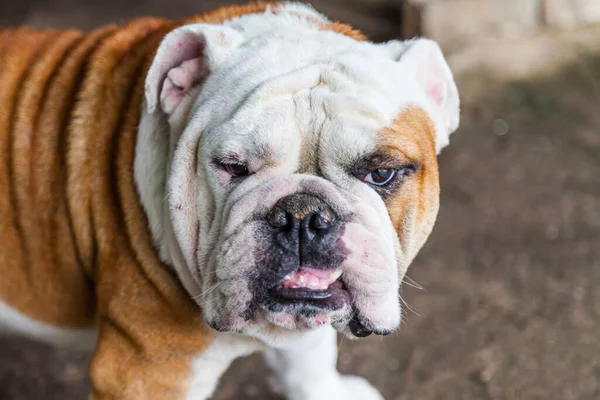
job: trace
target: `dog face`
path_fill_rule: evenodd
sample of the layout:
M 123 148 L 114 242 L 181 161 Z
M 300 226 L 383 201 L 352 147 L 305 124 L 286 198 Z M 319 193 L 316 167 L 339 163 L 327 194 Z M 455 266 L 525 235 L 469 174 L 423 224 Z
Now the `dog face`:
M 247 15 L 222 25 L 190 25 L 175 30 L 164 39 L 148 74 L 146 89 L 147 112 L 142 116 L 135 167 L 136 180 L 155 240 L 163 258 L 175 267 L 181 282 L 201 307 L 207 322 L 217 330 L 256 333 L 310 329 L 328 323 L 351 336 L 392 333 L 400 324 L 399 286 L 407 267 L 429 235 L 438 210 L 439 187 L 436 155 L 458 123 L 458 98 L 454 82 L 438 46 L 427 40 L 379 44 L 359 41 L 326 28 L 329 22 L 310 8 L 286 5 L 275 13 Z

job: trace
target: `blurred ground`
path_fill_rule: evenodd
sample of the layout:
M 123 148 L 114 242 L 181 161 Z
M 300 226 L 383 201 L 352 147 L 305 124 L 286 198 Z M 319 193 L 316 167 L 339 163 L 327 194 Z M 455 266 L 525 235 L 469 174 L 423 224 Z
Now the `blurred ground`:
M 585 400 L 600 399 L 600 112 L 600 56 L 580 56 L 574 64 L 544 78 L 496 86 L 486 76 L 470 75 L 470 79 L 480 82 L 477 98 L 469 97 L 469 89 L 462 92 L 465 104 L 462 125 L 440 157 L 442 196 L 440 216 L 431 238 L 409 271 L 410 282 L 417 282 L 424 291 L 404 284 L 403 297 L 418 314 L 406 310 L 406 322 L 400 332 L 388 337 L 341 343 L 340 370 L 368 377 L 389 400 L 498 400 L 502 399 Z M 0 338 L 0 400 L 45 400 L 84 399 L 89 388 L 85 375 L 86 356 L 53 349 L 20 339 Z M 66 0 L 42 3 L 22 1 L 9 7 L 0 1 L 0 21 L 16 24 L 26 20 L 41 25 L 91 25 L 93 21 L 105 22 L 121 14 L 116 4 L 79 2 L 68 8 Z M 215 398 L 219 400 L 248 399 L 274 400 L 281 398 L 267 389 L 268 373 L 258 355 L 235 363 L 226 375 Z M 174 12 L 190 13 L 210 7 L 207 2 L 193 6 L 181 0 L 171 0 L 155 7 L 156 0 L 123 10 L 123 17 L 149 12 L 172 16 Z M 361 13 L 334 5 L 329 8 L 351 17 Z

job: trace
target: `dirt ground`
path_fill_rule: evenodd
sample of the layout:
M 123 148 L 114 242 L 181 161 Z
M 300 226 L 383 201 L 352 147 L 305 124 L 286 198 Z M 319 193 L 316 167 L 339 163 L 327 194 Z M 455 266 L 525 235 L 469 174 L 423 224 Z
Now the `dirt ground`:
M 409 271 L 409 280 L 403 287 L 403 298 L 410 306 L 401 331 L 389 337 L 340 342 L 340 370 L 369 378 L 389 400 L 498 400 L 502 399 L 579 400 L 600 399 L 600 112 L 600 57 L 589 56 L 551 77 L 511 84 L 500 88 L 491 87 L 486 97 L 466 100 L 462 125 L 440 157 L 442 194 L 440 216 L 431 238 Z M 0 337 L 0 400 L 57 400 L 86 398 L 89 387 L 85 370 L 88 356 L 55 349 L 20 339 Z M 67 7 L 68 0 L 42 4 L 22 2 L 13 3 L 12 9 L 0 2 L 3 23 L 29 22 L 64 26 L 70 20 L 85 28 L 96 18 L 104 23 L 118 13 L 106 5 Z M 273 400 L 282 398 L 269 389 L 270 375 L 259 356 L 237 361 L 224 378 L 215 400 L 247 399 Z M 162 9 L 142 2 L 122 12 L 124 17 Z M 179 11 L 190 13 L 210 6 L 205 2 L 193 9 L 188 5 Z M 367 29 L 377 30 L 377 22 L 364 22 Z M 172 8 L 162 5 L 166 14 L 172 16 Z M 353 17 L 355 11 L 339 11 Z

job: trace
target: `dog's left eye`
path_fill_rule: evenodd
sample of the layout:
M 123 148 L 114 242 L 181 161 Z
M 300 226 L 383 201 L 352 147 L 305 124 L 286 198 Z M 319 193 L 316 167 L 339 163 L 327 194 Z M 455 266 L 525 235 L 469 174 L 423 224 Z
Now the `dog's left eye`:
M 372 171 L 365 176 L 364 181 L 370 184 L 377 186 L 383 186 L 387 185 L 392 182 L 394 178 L 407 176 L 406 175 L 414 169 L 411 167 L 404 167 L 396 169 L 382 168 Z
M 383 169 L 378 169 L 367 174 L 364 180 L 368 183 L 379 186 L 383 186 L 389 183 L 393 179 L 396 174 L 397 170 L 393 169 L 385 169 L 381 168 Z
M 233 177 L 244 177 L 249 175 L 249 171 L 248 169 L 245 165 L 241 164 L 221 164 L 222 168 L 229 174 Z

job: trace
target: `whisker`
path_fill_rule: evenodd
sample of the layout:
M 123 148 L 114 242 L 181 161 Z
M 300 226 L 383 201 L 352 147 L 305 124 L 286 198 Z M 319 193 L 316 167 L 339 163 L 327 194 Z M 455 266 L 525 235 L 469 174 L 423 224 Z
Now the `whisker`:
M 338 343 L 338 349 L 339 349 L 344 341 L 345 337 L 345 335 L 343 334 L 339 336 L 341 337 L 339 342 Z
M 403 283 L 409 286 L 419 290 L 425 290 L 424 288 L 411 278 L 407 276 L 404 277 Z
M 401 326 L 403 325 L 408 326 L 409 320 L 409 318 L 405 315 L 403 314 L 401 318 L 400 325 Z
M 399 297 L 401 301 L 407 309 L 416 315 L 420 317 L 421 315 L 412 307 L 404 300 L 402 296 L 399 296 Z
M 195 296 L 192 297 L 193 300 L 197 300 L 206 296 L 211 292 L 221 285 L 222 282 L 217 282 L 216 284 L 212 286 L 204 292 Z

